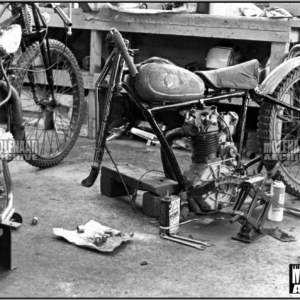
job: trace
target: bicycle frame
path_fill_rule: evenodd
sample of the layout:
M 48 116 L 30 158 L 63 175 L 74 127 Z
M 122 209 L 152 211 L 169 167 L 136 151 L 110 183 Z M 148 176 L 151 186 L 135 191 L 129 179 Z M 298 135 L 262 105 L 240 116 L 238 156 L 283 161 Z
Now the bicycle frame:
M 39 42 L 43 63 L 45 68 L 47 83 L 52 97 L 50 106 L 57 106 L 57 102 L 55 98 L 54 87 L 54 82 L 52 68 L 51 58 L 49 46 L 49 41 L 46 29 L 47 25 L 44 20 L 36 3 L 28 3 L 26 4 L 20 4 L 22 5 L 26 5 L 30 6 L 32 10 L 32 14 L 35 28 L 33 32 L 28 32 L 23 34 L 22 39 L 22 51 L 25 51 L 26 47 L 35 42 Z M 34 101 L 37 103 L 34 86 L 33 76 L 30 81 L 31 89 L 33 93 L 34 97 Z M 21 16 L 17 20 L 23 28 L 26 27 L 23 18 L 23 14 L 21 11 Z M 42 23 L 43 25 L 46 28 L 42 28 Z M 18 7 L 17 10 L 21 10 Z M 49 102 L 47 105 L 49 106 Z

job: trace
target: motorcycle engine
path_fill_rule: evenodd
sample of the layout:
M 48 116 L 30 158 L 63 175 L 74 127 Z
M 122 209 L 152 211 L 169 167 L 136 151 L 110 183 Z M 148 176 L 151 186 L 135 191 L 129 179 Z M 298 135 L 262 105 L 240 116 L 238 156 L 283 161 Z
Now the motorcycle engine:
M 228 176 L 232 173 L 237 163 L 238 152 L 232 138 L 236 131 L 236 127 L 239 120 L 238 115 L 234 112 L 222 113 L 218 113 L 216 106 L 210 106 L 200 110 L 194 108 L 188 111 L 180 112 L 185 115 L 185 122 L 184 127 L 187 137 L 191 144 L 192 153 L 191 158 L 192 162 L 188 170 L 183 173 L 188 182 L 190 187 L 200 187 L 212 181 L 222 182 Z M 193 210 L 197 213 L 204 211 L 218 210 L 227 205 L 235 194 L 235 185 L 229 183 L 222 185 L 222 184 L 196 199 L 193 199 L 196 206 Z

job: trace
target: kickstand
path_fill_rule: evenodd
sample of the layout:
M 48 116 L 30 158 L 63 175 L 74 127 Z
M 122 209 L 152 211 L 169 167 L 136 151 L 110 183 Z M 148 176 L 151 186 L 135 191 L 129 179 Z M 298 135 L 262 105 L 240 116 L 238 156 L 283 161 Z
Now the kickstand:
M 236 236 L 231 239 L 238 240 L 244 242 L 249 243 L 265 235 L 262 230 L 263 225 L 266 219 L 271 203 L 271 197 L 266 194 L 263 190 L 267 177 L 259 175 L 249 178 L 243 181 L 239 194 L 233 206 L 233 211 L 231 212 L 235 215 L 230 221 L 231 224 L 237 221 L 243 225 L 240 230 Z M 253 199 L 244 213 L 239 209 L 241 209 L 248 195 Z M 258 213 L 253 211 L 260 206 L 261 209 L 256 219 L 254 215 Z

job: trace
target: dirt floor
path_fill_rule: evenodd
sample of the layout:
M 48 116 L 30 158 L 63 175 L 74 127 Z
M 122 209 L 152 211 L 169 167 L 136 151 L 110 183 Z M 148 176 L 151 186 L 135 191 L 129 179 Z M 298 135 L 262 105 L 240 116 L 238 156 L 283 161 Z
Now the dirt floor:
M 278 228 L 296 238 L 296 242 L 282 242 L 267 235 L 251 244 L 242 243 L 231 239 L 240 229 L 240 223 L 229 224 L 227 214 L 217 214 L 206 216 L 199 216 L 199 220 L 180 227 L 180 235 L 208 241 L 215 245 L 202 251 L 161 239 L 158 234 L 159 230 L 153 219 L 143 215 L 140 208 L 138 214 L 132 211 L 129 201 L 124 198 L 109 198 L 100 194 L 99 179 L 92 188 L 81 187 L 80 181 L 88 175 L 93 156 L 94 141 L 84 138 L 80 138 L 72 151 L 60 165 L 49 169 L 40 170 L 30 166 L 23 161 L 14 161 L 9 164 L 14 190 L 14 208 L 23 218 L 23 225 L 13 232 L 12 252 L 13 264 L 18 268 L 0 279 L 0 298 L 17 297 L 130 297 L 181 297 L 221 297 L 289 297 L 289 264 L 296 263 L 300 264 L 299 242 L 300 238 L 299 219 L 286 215 L 281 223 L 266 221 L 264 228 Z M 104 225 L 127 232 L 135 232 L 134 239 L 122 245 L 112 253 L 107 254 L 75 246 L 53 234 L 53 228 L 76 229 L 77 225 L 84 224 L 91 220 L 97 221 Z M 128 141 L 119 140 L 108 143 L 116 161 L 135 164 L 146 169 L 161 169 L 159 158 L 159 148 L 155 146 L 147 147 L 143 141 Z M 289 205 L 300 208 L 300 200 L 287 196 L 286 201 Z M 36 226 L 31 225 L 32 217 L 37 217 L 39 222 Z M 104 160 L 104 165 L 110 163 L 107 154 Z

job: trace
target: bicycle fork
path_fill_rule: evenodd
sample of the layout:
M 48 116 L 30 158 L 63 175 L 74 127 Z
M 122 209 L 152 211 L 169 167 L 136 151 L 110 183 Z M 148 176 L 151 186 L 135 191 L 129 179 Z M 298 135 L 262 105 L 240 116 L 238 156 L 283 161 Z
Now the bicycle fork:
M 96 84 L 96 94 L 98 94 L 102 88 L 105 90 L 105 95 L 104 99 L 103 112 L 100 119 L 101 121 L 99 125 L 99 131 L 97 132 L 96 145 L 93 162 L 90 172 L 89 176 L 83 180 L 82 179 L 81 185 L 85 187 L 91 187 L 97 179 L 100 169 L 105 148 L 106 138 L 108 132 L 108 128 L 109 124 L 113 99 L 114 94 L 118 93 L 119 89 L 119 84 L 123 68 L 123 62 L 121 59 L 121 55 L 117 51 L 113 51 L 106 63 L 102 71 Z M 104 80 L 111 66 L 111 71 L 109 83 L 105 85 Z M 99 110 L 99 114 L 101 113 Z

